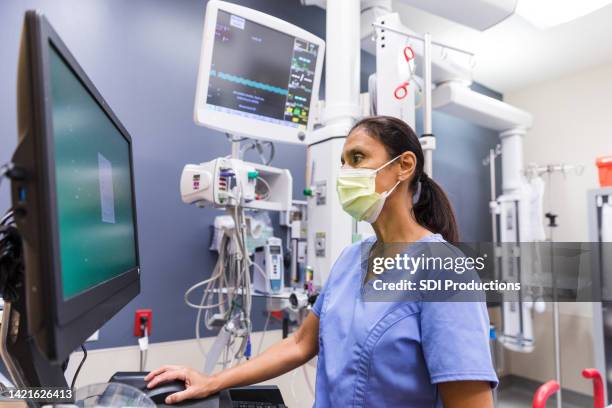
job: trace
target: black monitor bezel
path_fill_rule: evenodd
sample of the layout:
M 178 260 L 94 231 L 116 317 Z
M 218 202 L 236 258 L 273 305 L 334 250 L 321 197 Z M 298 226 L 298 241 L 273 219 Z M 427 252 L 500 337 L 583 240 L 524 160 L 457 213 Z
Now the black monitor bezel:
M 25 215 L 34 208 L 39 212 L 38 241 L 38 268 L 29 269 L 26 261 L 26 282 L 39 282 L 38 295 L 47 301 L 47 310 L 28 310 L 28 316 L 40 321 L 41 316 L 31 316 L 36 313 L 50 313 L 52 321 L 43 323 L 45 333 L 30 333 L 35 337 L 40 348 L 47 357 L 54 360 L 63 360 L 80 344 L 138 294 L 140 290 L 140 266 L 132 141 L 131 137 L 59 36 L 43 15 L 38 12 L 30 11 L 25 14 L 30 31 L 29 45 L 30 59 L 31 103 L 32 117 L 37 123 L 32 124 L 30 137 L 34 138 L 33 159 L 35 163 L 37 180 L 30 186 L 37 189 L 38 202 L 25 209 Z M 107 116 L 128 144 L 130 162 L 136 266 L 110 279 L 65 300 L 63 293 L 61 261 L 60 254 L 55 169 L 55 157 L 52 118 L 52 103 L 50 75 L 50 47 L 53 47 Z M 13 201 L 16 208 L 24 203 L 14 201 L 19 194 L 13 191 Z M 32 276 L 28 280 L 28 274 L 42 274 L 43 276 Z M 20 223 L 18 216 L 17 221 L 18 228 Z M 33 329 L 40 331 L 40 327 Z

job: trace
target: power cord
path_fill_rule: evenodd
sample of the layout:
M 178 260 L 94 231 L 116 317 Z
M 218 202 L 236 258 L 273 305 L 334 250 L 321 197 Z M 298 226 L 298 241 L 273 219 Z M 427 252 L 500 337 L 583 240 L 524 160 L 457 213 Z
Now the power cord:
M 83 345 L 82 343 L 81 348 L 84 354 L 82 359 L 73 377 L 71 384 L 71 389 L 74 389 L 76 381 L 77 378 L 85 361 L 87 358 L 87 348 L 86 350 L 84 343 Z

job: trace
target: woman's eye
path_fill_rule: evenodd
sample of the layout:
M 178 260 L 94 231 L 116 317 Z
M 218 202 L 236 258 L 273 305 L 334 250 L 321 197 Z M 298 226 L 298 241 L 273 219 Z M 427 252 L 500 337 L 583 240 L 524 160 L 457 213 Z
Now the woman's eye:
M 353 156 L 353 162 L 354 164 L 358 164 L 363 158 L 363 156 L 359 154 Z

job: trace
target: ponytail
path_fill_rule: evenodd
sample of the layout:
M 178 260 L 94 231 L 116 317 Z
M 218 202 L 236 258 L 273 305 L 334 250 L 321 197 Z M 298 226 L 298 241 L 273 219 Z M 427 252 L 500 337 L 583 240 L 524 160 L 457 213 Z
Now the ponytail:
M 361 127 L 371 136 L 382 142 L 390 157 L 396 157 L 407 151 L 413 152 L 416 157 L 416 166 L 413 178 L 410 182 L 410 191 L 414 193 L 418 192 L 418 198 L 413 207 L 414 217 L 419 224 L 432 232 L 440 234 L 447 241 L 451 243 L 457 243 L 459 239 L 458 230 L 454 213 L 451 203 L 442 188 L 424 172 L 424 156 L 420 142 L 414 131 L 406 123 L 399 119 L 387 116 L 374 116 L 363 119 L 355 124 L 351 131 Z

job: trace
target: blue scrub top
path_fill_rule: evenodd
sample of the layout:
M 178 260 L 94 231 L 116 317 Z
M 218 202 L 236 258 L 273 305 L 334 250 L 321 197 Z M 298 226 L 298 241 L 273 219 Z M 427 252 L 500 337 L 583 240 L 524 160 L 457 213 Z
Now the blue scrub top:
M 361 265 L 363 245 L 371 245 L 376 241 L 372 238 L 352 245 L 344 250 L 334 265 L 327 281 L 312 310 L 319 318 L 319 349 L 314 407 L 403 407 L 422 408 L 443 407 L 436 384 L 449 381 L 476 380 L 488 381 L 495 387 L 498 380 L 492 365 L 489 343 L 489 319 L 485 304 L 480 302 L 364 302 L 361 296 L 363 273 Z M 438 233 L 424 238 L 418 242 L 445 242 Z

